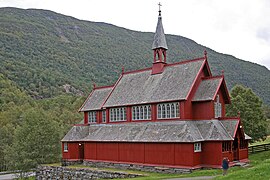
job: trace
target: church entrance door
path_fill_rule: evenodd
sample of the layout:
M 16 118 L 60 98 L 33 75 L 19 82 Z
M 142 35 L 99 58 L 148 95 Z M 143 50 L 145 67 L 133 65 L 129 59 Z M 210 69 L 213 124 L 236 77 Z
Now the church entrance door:
M 84 159 L 84 144 L 83 143 L 79 143 L 79 159 L 82 160 Z
M 236 137 L 233 142 L 233 148 L 232 146 L 233 150 L 233 160 L 235 161 L 239 160 L 239 145 L 238 138 Z

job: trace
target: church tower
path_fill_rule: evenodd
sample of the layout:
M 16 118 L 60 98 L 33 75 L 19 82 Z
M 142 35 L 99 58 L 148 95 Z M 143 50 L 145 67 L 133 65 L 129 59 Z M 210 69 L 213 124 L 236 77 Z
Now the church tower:
M 152 70 L 152 74 L 158 74 L 163 72 L 163 69 L 166 64 L 166 50 L 168 49 L 165 36 L 163 27 L 162 22 L 161 11 L 160 6 L 161 8 L 161 4 L 159 2 L 159 12 L 158 21 L 155 34 L 154 36 L 154 40 L 152 45 L 152 49 L 154 54 L 154 60 Z

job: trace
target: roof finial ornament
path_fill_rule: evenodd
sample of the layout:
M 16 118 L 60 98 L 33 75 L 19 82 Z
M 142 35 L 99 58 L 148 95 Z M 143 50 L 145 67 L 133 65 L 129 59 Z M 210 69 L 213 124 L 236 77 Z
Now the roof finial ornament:
M 223 77 L 224 75 L 224 70 L 221 71 L 222 75 Z
M 161 6 L 162 6 L 160 2 L 158 3 L 159 9 L 159 16 L 161 16 Z
M 207 52 L 208 51 L 204 50 L 204 58 L 207 59 Z
M 96 83 L 93 83 L 93 89 L 96 89 Z

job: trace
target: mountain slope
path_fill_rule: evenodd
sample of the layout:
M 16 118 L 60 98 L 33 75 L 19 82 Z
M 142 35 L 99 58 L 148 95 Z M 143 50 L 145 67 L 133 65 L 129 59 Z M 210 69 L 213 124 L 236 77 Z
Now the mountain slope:
M 153 37 L 153 33 L 138 32 L 122 28 L 109 24 L 84 21 L 52 12 L 51 11 L 30 9 L 26 10 L 14 8 L 0 8 L 0 72 L 6 77 L 14 82 L 20 87 L 28 92 L 31 96 L 39 98 L 50 97 L 63 93 L 63 85 L 69 84 L 85 92 L 89 92 L 91 87 L 94 82 L 98 85 L 106 85 L 113 84 L 117 79 L 121 71 L 122 65 L 127 70 L 133 70 L 151 66 L 153 57 L 151 48 Z M 203 52 L 206 48 L 208 52 L 208 58 L 213 74 L 221 74 L 221 70 L 225 70 L 226 81 L 229 88 L 238 83 L 252 88 L 266 103 L 270 104 L 270 71 L 265 67 L 238 59 L 232 56 L 218 53 L 191 40 L 180 36 L 170 35 L 166 35 L 169 50 L 167 52 L 167 59 L 169 63 L 203 56 Z

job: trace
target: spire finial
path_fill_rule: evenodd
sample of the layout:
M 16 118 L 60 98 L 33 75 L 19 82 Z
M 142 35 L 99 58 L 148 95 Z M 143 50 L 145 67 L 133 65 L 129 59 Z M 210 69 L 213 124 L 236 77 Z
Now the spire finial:
M 158 3 L 159 9 L 159 16 L 161 16 L 161 6 L 162 6 L 160 2 Z

